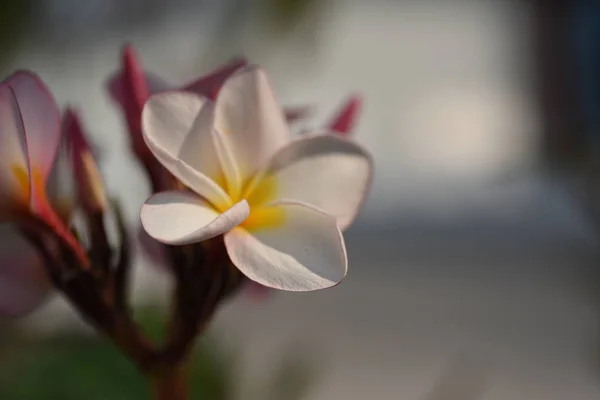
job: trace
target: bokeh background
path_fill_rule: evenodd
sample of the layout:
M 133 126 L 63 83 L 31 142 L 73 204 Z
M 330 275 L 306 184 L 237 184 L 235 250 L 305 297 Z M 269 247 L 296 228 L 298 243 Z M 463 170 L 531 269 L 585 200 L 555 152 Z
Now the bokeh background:
M 272 375 L 290 351 L 303 356 L 296 363 L 309 363 L 313 375 L 301 399 L 546 400 L 600 398 L 600 252 L 597 228 L 600 194 L 600 3 L 594 0 L 309 0 L 168 0 L 0 0 L 0 69 L 4 75 L 17 68 L 32 68 L 48 83 L 60 103 L 77 106 L 97 146 L 105 179 L 112 193 L 122 200 L 131 227 L 137 230 L 138 210 L 148 194 L 148 183 L 128 152 L 124 121 L 105 91 L 105 79 L 118 67 L 120 50 L 125 41 L 134 45 L 145 67 L 174 83 L 188 81 L 239 54 L 248 57 L 268 70 L 279 98 L 289 105 L 315 104 L 314 114 L 302 127 L 320 127 L 350 93 L 360 93 L 366 101 L 354 137 L 373 152 L 377 168 L 372 193 L 361 216 L 346 235 L 350 262 L 349 277 L 335 289 L 309 294 L 274 293 L 261 301 L 243 295 L 221 308 L 212 330 L 220 345 L 236 353 L 236 373 L 233 398 L 249 398 L 248 388 Z M 86 329 L 61 299 L 55 299 L 21 323 L 20 328 L 52 337 Z M 167 297 L 169 282 L 144 254 L 138 252 L 136 264 L 136 302 L 161 305 Z M 83 350 L 83 364 L 95 364 L 104 352 Z M 53 381 L 39 376 L 30 381 L 41 388 Z M 112 376 L 101 385 L 127 379 Z M 290 400 L 291 394 L 279 394 L 272 398 Z

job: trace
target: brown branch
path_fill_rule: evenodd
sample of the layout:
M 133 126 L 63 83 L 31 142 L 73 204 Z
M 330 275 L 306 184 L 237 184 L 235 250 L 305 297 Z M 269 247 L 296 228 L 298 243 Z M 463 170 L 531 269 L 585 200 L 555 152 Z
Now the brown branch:
M 181 247 L 167 247 L 171 258 L 176 287 L 174 293 L 173 316 L 169 325 L 169 334 L 160 355 L 161 361 L 171 365 L 176 365 L 184 361 L 194 344 L 197 337 L 208 325 L 217 307 L 225 294 L 232 291 L 239 286 L 240 279 L 231 273 L 238 271 L 229 267 L 229 261 L 223 247 L 222 238 L 218 237 L 199 244 Z

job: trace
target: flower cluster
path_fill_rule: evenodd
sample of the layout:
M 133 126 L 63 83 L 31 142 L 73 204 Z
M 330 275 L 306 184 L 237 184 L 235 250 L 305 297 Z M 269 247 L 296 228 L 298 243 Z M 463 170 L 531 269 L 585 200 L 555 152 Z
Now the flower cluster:
M 78 113 L 70 107 L 61 112 L 46 85 L 31 71 L 18 71 L 0 83 L 0 221 L 11 227 L 3 233 L 11 254 L 0 258 L 0 314 L 22 315 L 40 305 L 52 289 L 62 292 L 82 317 L 113 341 L 144 373 L 155 377 L 182 364 L 197 335 L 206 327 L 219 303 L 245 286 L 260 294 L 269 288 L 292 291 L 311 291 L 337 285 L 347 274 L 347 256 L 342 233 L 354 220 L 369 188 L 372 175 L 371 155 L 349 137 L 360 107 L 360 98 L 352 96 L 332 119 L 317 130 L 292 135 L 290 126 L 307 116 L 309 107 L 280 108 L 264 70 L 238 58 L 182 87 L 172 87 L 153 74 L 143 70 L 131 46 L 124 47 L 121 68 L 106 82 L 109 93 L 121 110 L 129 133 L 131 152 L 145 170 L 153 193 L 141 208 L 138 236 L 144 249 L 175 278 L 173 313 L 165 342 L 159 348 L 149 343 L 135 326 L 127 302 L 130 261 L 129 238 L 118 203 L 109 199 Z M 108 240 L 105 219 L 115 217 L 120 236 L 116 246 Z

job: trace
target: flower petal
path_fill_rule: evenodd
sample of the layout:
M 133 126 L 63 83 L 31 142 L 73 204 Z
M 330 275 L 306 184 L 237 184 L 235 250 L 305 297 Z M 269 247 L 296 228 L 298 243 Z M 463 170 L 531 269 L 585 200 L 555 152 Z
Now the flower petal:
M 41 182 L 45 183 L 54 161 L 59 146 L 61 134 L 60 114 L 57 104 L 46 86 L 37 75 L 27 71 L 17 71 L 8 78 L 5 82 L 13 92 L 19 111 L 24 130 L 26 146 L 30 167 L 36 167 Z
M 213 103 L 203 98 L 201 98 L 205 103 L 201 108 L 182 142 L 179 146 L 178 155 L 179 159 L 199 172 L 205 175 L 220 184 L 225 184 L 222 182 L 223 174 L 213 136 L 213 127 L 212 129 L 214 110 Z M 182 92 L 186 96 L 196 96 Z
M 49 293 L 51 286 L 45 272 L 42 259 L 30 245 L 10 226 L 4 225 L 0 227 L 1 246 L 0 251 L 0 315 L 14 317 L 23 315 L 31 311 L 42 303 Z
M 263 229 L 251 229 L 237 228 L 225 234 L 225 243 L 228 254 L 234 265 L 250 279 L 265 286 L 288 291 L 309 291 L 327 288 L 338 284 L 347 274 L 347 258 L 343 238 L 334 218 L 327 214 L 308 205 L 291 202 L 281 202 L 270 206 L 270 211 L 279 214 L 282 218 L 279 224 L 271 224 Z
M 212 134 L 215 148 L 225 181 L 224 184 L 227 185 L 227 192 L 231 198 L 239 198 L 242 191 L 242 177 L 233 153 L 231 144 L 226 136 L 216 130 L 212 130 Z
M 206 99 L 191 93 L 173 91 L 154 95 L 147 101 L 142 113 L 142 127 L 145 141 L 153 152 L 158 149 L 156 156 L 162 162 L 163 153 L 167 153 L 169 157 L 166 161 L 170 162 L 174 158 L 178 157 L 184 141 L 193 128 L 195 122 L 201 111 L 208 103 Z
M 27 207 L 28 195 L 28 172 L 24 134 L 19 114 L 19 110 L 13 93 L 9 86 L 3 83 L 0 86 L 0 172 L 0 212 L 4 217 L 16 203 L 22 203 L 22 207 Z
M 360 111 L 362 100 L 358 95 L 350 97 L 337 113 L 326 126 L 330 130 L 334 132 L 340 136 L 345 137 L 349 135 L 354 127 L 357 116 Z
M 226 81 L 217 97 L 215 107 L 215 129 L 229 137 L 232 144 L 232 149 L 244 179 L 248 178 L 278 150 L 290 140 L 290 135 L 284 115 L 275 98 L 264 71 L 256 67 L 250 67 L 236 73 Z
M 195 93 L 200 94 L 213 100 L 216 98 L 218 92 L 225 81 L 235 72 L 248 64 L 247 60 L 240 58 L 235 58 L 226 64 L 219 67 L 213 71 L 199 78 L 199 79 L 184 86 L 183 90 Z
M 132 46 L 126 44 L 122 51 L 122 64 L 121 69 L 112 75 L 107 82 L 107 87 L 112 99 L 121 105 L 121 107 L 126 108 L 126 102 L 130 99 L 135 100 L 135 104 L 139 104 L 138 119 L 141 112 L 143 104 L 147 99 L 149 95 L 170 89 L 172 87 L 159 77 L 147 71 L 144 71 Z
M 195 94 L 183 92 L 168 92 L 152 96 L 145 106 L 142 115 L 142 123 L 144 140 L 154 155 L 164 167 L 187 186 L 215 204 L 229 203 L 230 199 L 224 190 L 215 182 L 219 175 L 219 165 L 217 161 L 211 134 L 212 106 L 209 101 Z
M 300 139 L 295 141 L 278 152 L 271 161 L 268 168 L 252 193 L 272 192 L 272 197 L 280 199 L 289 199 L 298 200 L 316 206 L 337 218 L 340 229 L 344 230 L 351 224 L 358 212 L 370 187 L 373 169 L 371 157 L 367 151 L 353 142 L 331 135 L 324 134 Z M 250 204 L 256 204 L 250 199 L 254 196 L 250 194 L 249 198 Z
M 245 200 L 240 201 L 224 212 L 220 214 L 207 203 L 194 194 L 183 192 L 171 191 L 156 194 L 149 198 L 143 206 L 140 214 L 143 227 L 150 236 L 161 242 L 174 245 L 183 245 L 202 241 L 219 235 L 232 229 L 245 220 L 249 213 L 249 207 Z
M 141 116 L 144 104 L 148 99 L 151 94 L 160 91 L 166 90 L 170 87 L 161 79 L 143 70 L 132 46 L 127 45 L 122 49 L 121 65 L 121 69 L 112 76 L 108 82 L 108 89 L 111 96 L 120 106 L 129 130 L 130 142 L 133 151 L 136 156 L 145 162 L 151 155 L 142 137 L 141 124 Z

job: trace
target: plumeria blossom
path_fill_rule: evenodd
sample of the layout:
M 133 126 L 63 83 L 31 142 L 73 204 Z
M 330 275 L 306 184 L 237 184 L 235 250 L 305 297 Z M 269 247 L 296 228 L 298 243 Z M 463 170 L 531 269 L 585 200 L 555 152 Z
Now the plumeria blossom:
M 42 260 L 14 228 L 15 224 L 39 233 L 52 232 L 73 248 L 80 257 L 85 256 L 66 226 L 72 206 L 72 197 L 65 168 L 64 149 L 61 138 L 60 114 L 54 99 L 42 81 L 33 73 L 19 70 L 0 84 L 0 200 L 0 214 L 3 224 L 2 243 L 10 247 L 3 247 L 0 253 L 0 286 L 3 294 L 0 298 L 0 314 L 18 315 L 30 310 L 42 301 L 49 287 L 43 268 Z
M 362 100 L 359 95 L 351 95 L 329 119 L 321 130 L 330 134 L 349 139 L 352 137 L 353 131 L 361 108 Z M 138 231 L 138 241 L 146 254 L 150 256 L 154 263 L 163 266 L 168 263 L 163 246 L 158 242 L 149 236 L 143 228 Z M 251 280 L 246 292 L 249 296 L 257 299 L 261 299 L 267 297 L 270 291 L 267 287 L 261 285 Z
M 113 100 L 119 104 L 122 110 L 129 128 L 132 150 L 137 157 L 143 160 L 151 155 L 142 138 L 141 125 L 141 116 L 143 107 L 148 98 L 153 94 L 175 89 L 199 94 L 214 100 L 224 81 L 239 69 L 247 66 L 247 61 L 242 58 L 236 58 L 201 77 L 180 87 L 168 84 L 165 80 L 150 72 L 145 71 L 138 59 L 132 46 L 126 45 L 123 49 L 122 54 L 121 69 L 114 74 L 108 81 L 108 90 Z M 309 110 L 305 107 L 299 107 L 286 110 L 288 121 L 295 121 L 305 116 Z
M 292 141 L 285 117 L 274 96 L 264 72 L 256 67 L 247 67 L 228 78 L 214 101 L 193 93 L 174 91 L 153 95 L 145 105 L 142 116 L 142 127 L 146 144 L 163 166 L 192 191 L 168 191 L 155 194 L 146 201 L 141 211 L 141 223 L 150 236 L 166 244 L 183 245 L 198 242 L 223 234 L 228 255 L 234 265 L 250 279 L 268 287 L 293 291 L 308 291 L 330 287 L 340 282 L 347 273 L 347 258 L 342 232 L 354 220 L 369 188 L 372 172 L 371 156 L 357 144 L 330 134 L 314 134 Z
M 100 174 L 85 137 L 78 115 L 71 109 L 67 109 L 63 116 L 61 142 L 46 187 L 46 191 L 52 212 L 56 213 L 60 222 L 53 218 L 50 227 L 56 233 L 65 231 L 77 202 L 88 213 L 104 210 L 106 199 Z M 26 314 L 39 306 L 53 289 L 45 270 L 44 262 L 35 249 L 9 223 L 0 224 L 0 235 L 2 239 L 0 246 L 0 315 L 9 316 L 18 316 Z M 84 257 L 82 249 L 71 236 L 68 240 L 78 247 L 74 251 Z M 36 215 L 25 216 L 25 222 L 30 219 L 38 219 Z M 43 230 L 38 230 L 38 234 L 44 234 Z M 21 222 L 18 217 L 16 223 Z M 10 221 L 15 221 L 14 216 Z

